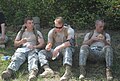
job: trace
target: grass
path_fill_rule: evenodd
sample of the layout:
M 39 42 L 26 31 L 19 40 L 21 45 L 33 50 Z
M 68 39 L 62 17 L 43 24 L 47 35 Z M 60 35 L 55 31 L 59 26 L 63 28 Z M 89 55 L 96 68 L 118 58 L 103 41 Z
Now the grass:
M 113 70 L 114 80 L 112 81 L 120 81 L 120 38 L 119 31 L 109 31 L 109 32 L 112 37 L 112 46 L 114 50 L 114 61 Z M 84 81 L 106 81 L 105 72 L 105 64 L 102 62 L 98 63 L 94 63 L 88 62 L 87 65 L 87 75 Z M 59 81 L 60 78 L 63 74 L 65 70 L 63 66 L 62 65 L 62 60 L 57 60 L 59 61 L 54 61 L 50 62 L 50 67 L 54 70 L 56 74 L 54 78 L 43 78 L 39 77 L 39 76 L 38 74 L 37 81 Z M 78 80 L 79 74 L 79 68 L 78 64 L 79 62 L 78 60 L 79 56 L 79 52 L 80 44 L 82 43 L 83 39 L 84 38 L 79 36 L 77 39 L 78 45 L 78 47 L 76 47 L 76 52 L 74 53 L 73 60 L 73 64 L 72 71 L 73 75 L 72 79 L 69 80 L 72 81 L 80 81 Z M 8 32 L 7 35 L 9 36 L 10 40 L 7 45 L 6 49 L 0 49 L 0 57 L 3 55 L 1 54 L 8 55 L 12 56 L 13 55 L 15 50 L 13 45 L 13 41 L 15 37 L 16 33 L 10 32 Z M 17 71 L 15 75 L 16 75 L 16 78 L 14 79 L 9 80 L 11 81 L 27 81 L 28 77 L 27 63 L 25 63 L 20 67 L 19 71 Z M 11 61 L 4 61 L 0 60 L 0 73 L 6 69 L 10 62 Z M 44 34 L 45 40 L 47 40 L 47 31 L 49 30 L 45 30 L 41 32 L 45 33 Z M 41 69 L 40 67 L 40 74 L 43 70 L 42 67 Z M 82 31 L 77 32 L 80 33 L 84 31 Z M 1 81 L 2 81 L 1 77 L 0 80 Z

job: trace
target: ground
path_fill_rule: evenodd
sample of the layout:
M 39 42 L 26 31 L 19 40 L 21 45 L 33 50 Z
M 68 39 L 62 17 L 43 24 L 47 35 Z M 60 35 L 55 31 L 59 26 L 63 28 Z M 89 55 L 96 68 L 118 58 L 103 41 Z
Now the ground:
M 120 37 L 119 33 L 120 31 L 118 31 L 108 30 L 107 32 L 111 35 L 112 45 L 112 47 L 114 51 L 114 57 L 113 68 L 112 66 L 113 70 L 113 72 L 114 80 L 112 81 L 120 81 L 120 63 L 119 65 L 120 61 Z M 106 81 L 105 72 L 105 63 L 103 62 L 96 63 L 94 62 L 87 62 L 87 75 L 84 81 Z M 76 30 L 76 35 L 77 43 L 76 48 L 75 46 L 76 52 L 74 53 L 73 60 L 73 64 L 72 71 L 73 75 L 69 81 L 80 81 L 78 80 L 79 74 L 79 68 L 78 64 L 79 52 L 80 47 L 83 40 L 84 35 L 86 31 L 84 30 Z M 51 78 L 44 79 L 39 77 L 39 74 L 37 78 L 38 78 L 37 81 L 59 81 L 60 77 L 63 75 L 64 71 L 64 67 L 62 65 L 62 60 L 57 60 L 59 61 L 54 61 L 50 62 L 50 67 L 54 70 L 56 74 L 55 77 Z M 7 44 L 6 49 L 0 49 L 0 57 L 2 57 L 2 55 L 7 55 L 12 56 L 15 50 L 14 46 L 13 45 L 13 41 L 15 37 L 17 32 L 16 29 L 11 30 L 13 31 L 9 30 L 7 33 L 7 35 L 8 35 L 10 39 L 8 43 Z M 16 73 L 15 79 L 11 79 L 10 81 L 26 81 L 28 77 L 27 64 L 28 63 L 24 63 Z M 1 74 L 3 70 L 5 70 L 10 62 L 11 61 L 4 61 L 0 60 L 0 72 Z M 41 29 L 42 32 L 44 36 L 45 40 L 47 40 L 47 31 L 48 33 L 49 29 Z M 40 73 L 44 70 L 40 68 L 40 72 L 38 73 Z M 1 77 L 0 80 L 1 81 L 2 81 Z

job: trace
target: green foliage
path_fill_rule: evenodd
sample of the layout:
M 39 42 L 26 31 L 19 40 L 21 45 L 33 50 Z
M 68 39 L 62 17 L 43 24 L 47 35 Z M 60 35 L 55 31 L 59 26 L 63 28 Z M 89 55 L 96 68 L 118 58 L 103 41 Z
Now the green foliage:
M 42 27 L 46 27 L 53 26 L 53 22 L 54 18 L 58 16 L 62 16 L 66 21 L 67 23 L 72 25 L 74 27 L 80 29 L 86 29 L 93 28 L 94 26 L 94 21 L 97 19 L 104 19 L 107 23 L 108 30 L 109 29 L 118 29 L 120 25 L 120 4 L 119 6 L 120 2 L 119 0 L 11 0 L 5 1 L 7 0 L 2 0 L 0 4 L 6 16 L 7 21 L 9 24 L 18 25 L 23 23 L 23 19 L 27 16 L 36 16 L 40 17 Z

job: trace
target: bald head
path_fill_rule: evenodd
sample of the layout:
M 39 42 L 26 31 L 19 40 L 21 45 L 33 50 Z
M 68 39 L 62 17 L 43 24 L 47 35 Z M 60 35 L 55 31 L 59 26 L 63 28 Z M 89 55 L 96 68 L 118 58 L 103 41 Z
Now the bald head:
M 100 23 L 106 23 L 102 20 L 96 20 L 95 22 L 95 26 L 96 25 Z
M 96 30 L 96 31 L 100 33 L 103 32 L 105 23 L 104 22 L 103 20 L 96 20 L 95 24 Z

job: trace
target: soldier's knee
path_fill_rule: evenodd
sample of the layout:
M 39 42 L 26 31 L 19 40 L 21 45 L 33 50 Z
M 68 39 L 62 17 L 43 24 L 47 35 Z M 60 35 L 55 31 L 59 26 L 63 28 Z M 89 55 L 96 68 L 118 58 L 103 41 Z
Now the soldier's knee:
M 11 59 L 11 61 L 15 61 L 19 60 L 20 61 L 24 61 L 26 59 L 25 56 L 13 56 Z
M 43 50 L 39 51 L 39 53 L 43 53 L 47 51 L 46 50 Z
M 106 51 L 111 51 L 112 53 L 113 50 L 111 46 L 107 45 L 108 46 L 104 46 L 103 50 L 104 48 L 104 51 L 108 52 Z
M 87 45 L 82 45 L 80 49 L 80 52 L 86 52 L 84 51 L 88 52 L 89 50 L 89 46 Z
M 90 47 L 87 45 L 83 45 L 82 44 L 81 49 L 88 49 Z
M 74 49 L 73 49 L 69 47 L 68 47 L 64 50 L 67 51 L 69 53 L 75 52 L 74 51 Z
M 44 54 L 45 52 L 46 54 L 46 50 L 42 50 L 38 52 L 38 56 L 40 56 Z
M 64 49 L 66 50 L 64 51 L 70 51 L 70 48 L 68 47 Z
M 39 60 L 44 59 L 46 58 L 45 54 L 46 50 L 41 50 L 40 52 L 39 50 L 38 56 Z

